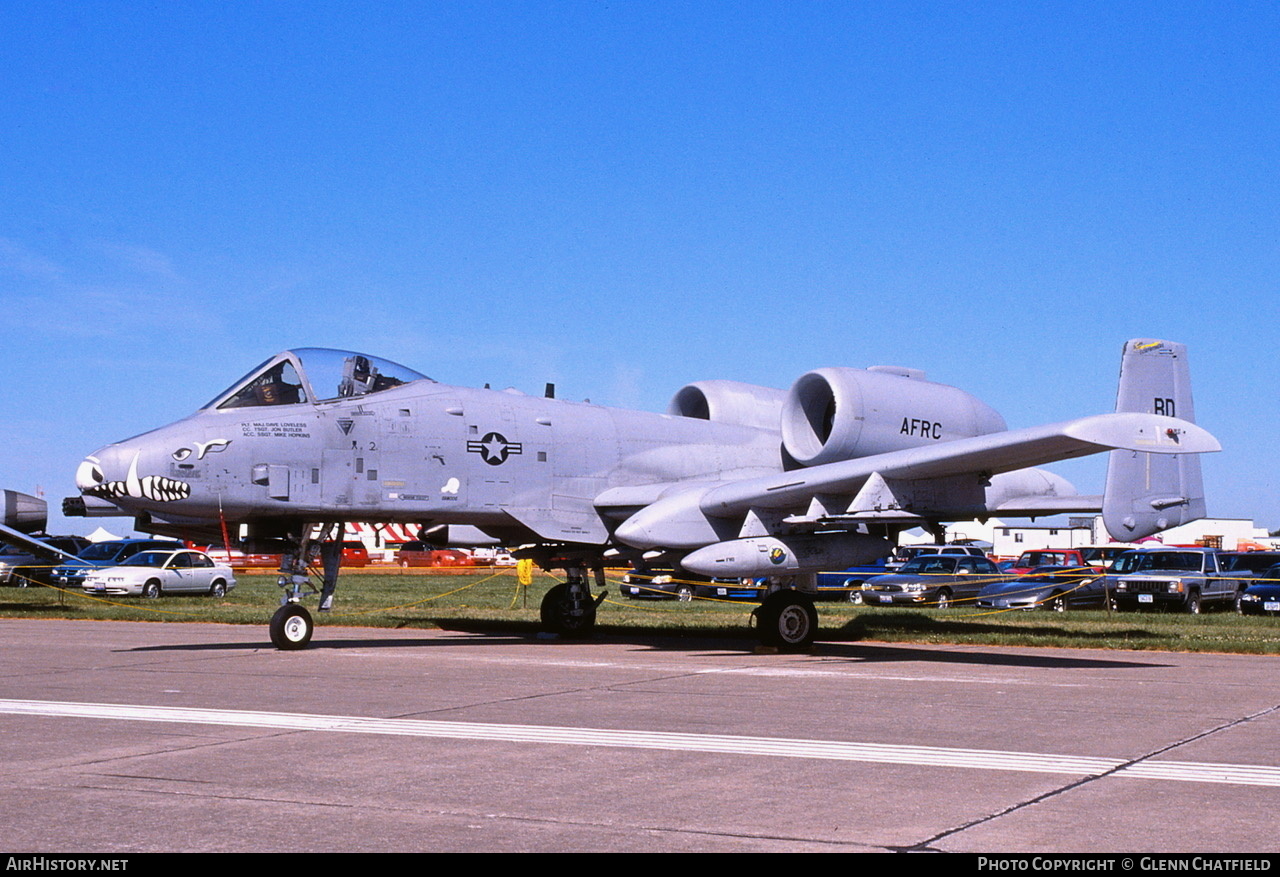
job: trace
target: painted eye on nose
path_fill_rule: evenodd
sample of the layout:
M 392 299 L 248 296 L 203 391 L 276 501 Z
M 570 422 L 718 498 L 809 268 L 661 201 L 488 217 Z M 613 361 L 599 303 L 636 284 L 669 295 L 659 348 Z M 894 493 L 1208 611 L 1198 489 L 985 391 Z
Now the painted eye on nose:
M 183 447 L 171 453 L 172 458 L 176 461 L 180 462 L 188 458 L 193 452 L 190 448 Z
M 94 487 L 104 482 L 105 478 L 103 473 L 96 460 L 86 458 L 78 467 L 75 478 L 77 487 L 82 490 Z

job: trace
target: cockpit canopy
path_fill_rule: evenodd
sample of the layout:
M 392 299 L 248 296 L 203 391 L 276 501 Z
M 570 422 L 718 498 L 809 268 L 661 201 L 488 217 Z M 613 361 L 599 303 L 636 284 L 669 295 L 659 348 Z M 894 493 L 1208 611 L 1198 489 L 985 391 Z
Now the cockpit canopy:
M 317 403 L 372 394 L 415 381 L 432 379 L 394 362 L 354 352 L 320 348 L 301 348 L 281 353 L 260 364 L 201 409 L 226 409 L 288 405 L 309 402 Z

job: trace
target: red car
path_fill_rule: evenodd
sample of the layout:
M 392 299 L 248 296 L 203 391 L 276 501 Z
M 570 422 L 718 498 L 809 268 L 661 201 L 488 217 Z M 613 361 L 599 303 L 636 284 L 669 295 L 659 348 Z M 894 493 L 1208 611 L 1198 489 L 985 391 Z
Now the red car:
M 1089 567 L 1093 565 L 1086 561 L 1081 551 L 1074 549 L 1042 549 L 1024 551 L 1020 557 L 1009 567 L 1005 568 L 1006 572 L 1018 575 L 1023 575 L 1031 572 L 1038 567 Z M 1099 566 L 1095 571 L 1099 573 L 1105 571 Z
M 343 541 L 342 567 L 364 567 L 371 561 L 367 550 L 363 543 L 358 541 Z
M 396 562 L 403 567 L 444 567 L 475 566 L 474 558 L 466 552 L 454 549 L 436 549 L 423 542 L 408 542 L 403 544 L 397 554 Z

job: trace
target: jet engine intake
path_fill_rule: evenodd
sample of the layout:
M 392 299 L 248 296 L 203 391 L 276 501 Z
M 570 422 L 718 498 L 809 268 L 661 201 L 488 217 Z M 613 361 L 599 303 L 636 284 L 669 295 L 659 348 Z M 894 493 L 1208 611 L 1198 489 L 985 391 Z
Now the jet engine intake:
M 767 430 L 771 432 L 777 431 L 783 403 L 786 393 L 782 390 L 726 380 L 708 380 L 689 384 L 681 388 L 672 399 L 668 407 L 668 414 Z
M 999 413 L 973 396 L 957 388 L 925 380 L 921 371 L 888 367 L 865 369 L 833 367 L 814 370 L 799 377 L 786 396 L 782 411 L 781 428 L 783 446 L 792 459 L 806 467 L 1002 431 L 1008 428 Z

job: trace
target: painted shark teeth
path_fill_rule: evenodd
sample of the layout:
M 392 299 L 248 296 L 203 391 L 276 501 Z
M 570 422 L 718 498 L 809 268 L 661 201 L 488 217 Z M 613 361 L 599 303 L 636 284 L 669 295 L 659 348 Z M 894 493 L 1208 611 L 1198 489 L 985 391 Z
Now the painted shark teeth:
M 146 499 L 159 502 L 170 502 L 189 498 L 191 491 L 190 485 L 182 481 L 163 476 L 153 475 L 139 477 L 137 473 L 138 455 L 134 455 L 126 479 L 122 481 L 101 482 L 88 488 L 82 488 L 82 494 L 112 500 L 129 497 Z M 100 478 L 100 469 L 94 475 Z
M 190 494 L 190 486 L 184 482 L 162 476 L 147 476 L 140 479 L 134 487 L 127 482 L 121 481 L 103 482 L 88 490 L 83 491 L 84 494 L 110 500 L 127 497 L 142 498 L 162 502 L 169 502 L 188 498 Z
M 187 498 L 190 494 L 190 486 L 184 482 L 162 476 L 145 476 L 141 481 L 141 491 L 145 498 L 163 502 L 175 501 Z

